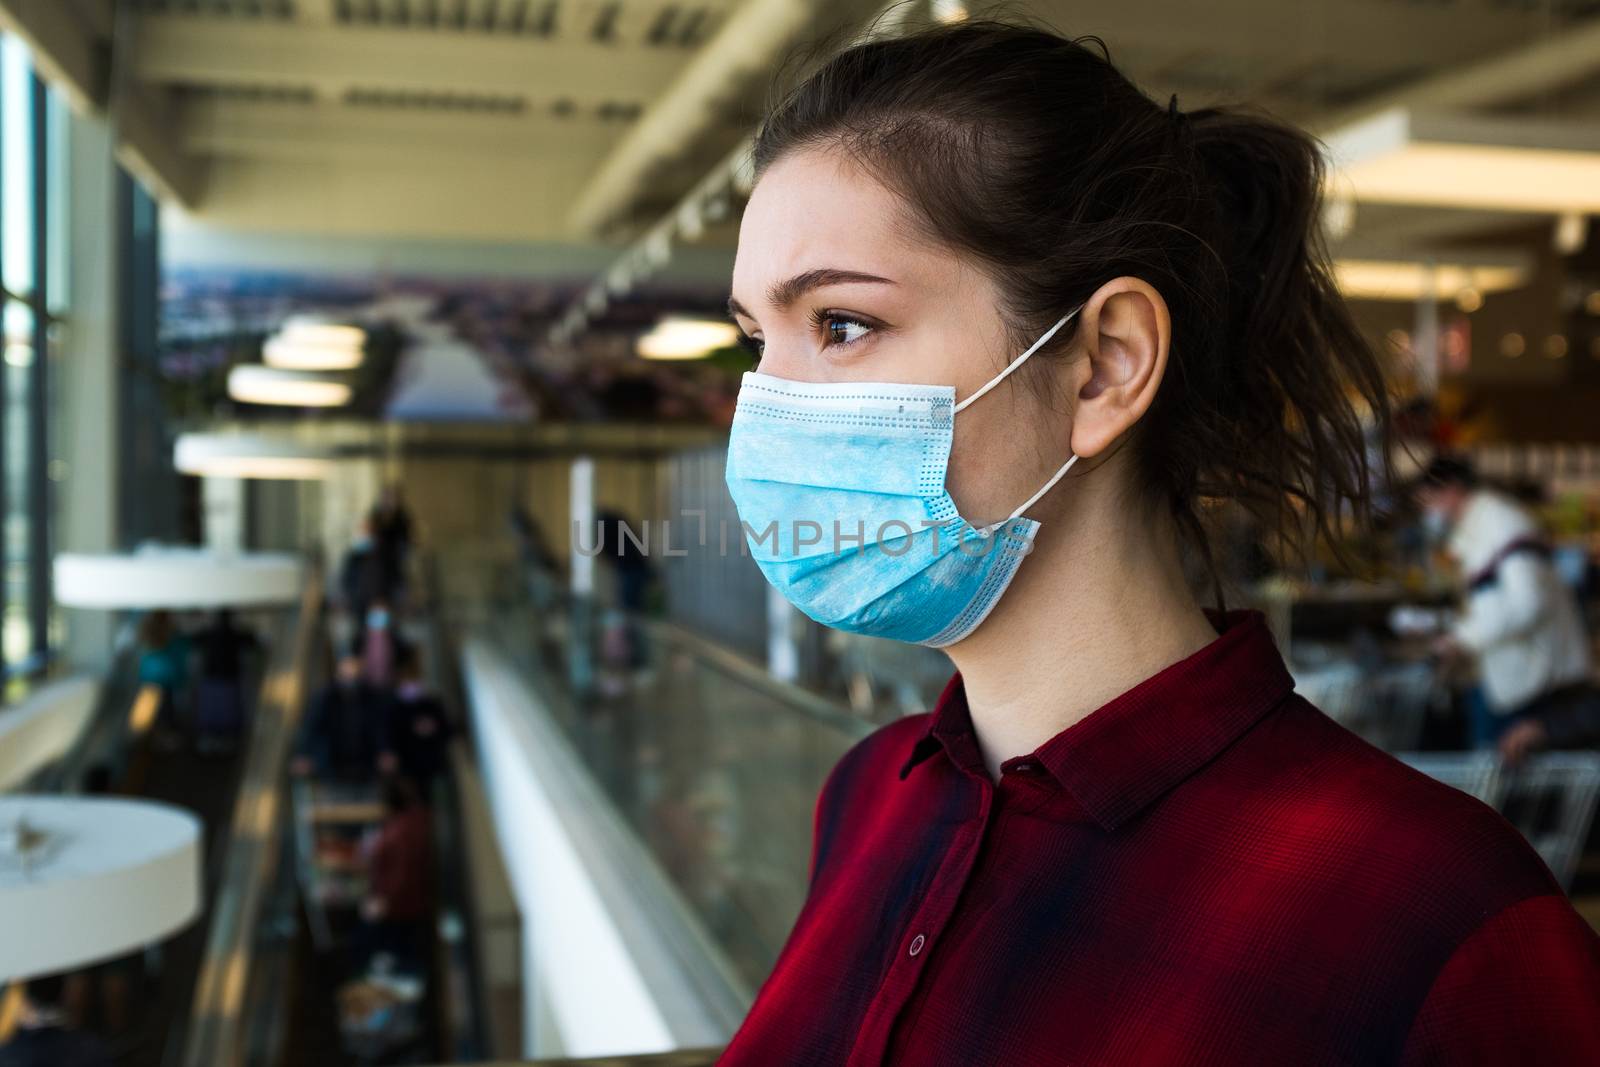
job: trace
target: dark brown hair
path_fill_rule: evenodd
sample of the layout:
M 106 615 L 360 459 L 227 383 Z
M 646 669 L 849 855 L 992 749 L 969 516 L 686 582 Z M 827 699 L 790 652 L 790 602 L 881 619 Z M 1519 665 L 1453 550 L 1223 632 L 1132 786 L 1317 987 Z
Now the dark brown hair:
M 1187 113 L 1151 101 L 1112 65 L 1103 48 L 1019 23 L 973 21 L 860 44 L 836 54 L 775 104 L 754 145 L 757 175 L 787 153 L 808 147 L 840 150 L 906 199 L 929 236 L 982 262 L 999 284 L 1014 342 L 1025 344 L 1115 276 L 1138 276 L 1159 290 L 1170 309 L 1173 329 L 1168 369 L 1152 408 L 1130 439 L 1143 487 L 1170 507 L 1181 531 L 1210 561 L 1199 508 L 1207 500 L 1237 500 L 1295 545 L 1304 528 L 1330 535 L 1342 515 L 1370 521 L 1374 463 L 1386 464 L 1389 403 L 1379 360 L 1357 329 L 1334 283 L 1318 231 L 1322 166 L 1318 147 L 1308 134 L 1237 109 L 1208 108 Z M 1369 408 L 1379 444 L 1369 451 L 1360 407 Z

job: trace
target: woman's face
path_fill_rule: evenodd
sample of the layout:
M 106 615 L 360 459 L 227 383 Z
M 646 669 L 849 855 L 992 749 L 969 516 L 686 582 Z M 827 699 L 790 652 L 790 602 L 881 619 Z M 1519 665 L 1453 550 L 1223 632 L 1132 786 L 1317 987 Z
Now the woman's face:
M 973 394 L 1017 356 L 999 310 L 1002 296 L 986 273 L 955 252 L 920 235 L 901 198 L 835 152 L 811 150 L 783 156 L 763 174 L 743 215 L 729 307 L 742 331 L 761 346 L 760 371 L 778 378 L 809 382 L 861 381 L 953 385 L 958 402 Z M 1003 518 L 1035 492 L 1070 455 L 1071 411 L 1050 409 L 1046 396 L 1074 397 L 1070 369 L 1056 357 L 1039 356 L 1049 374 L 1062 374 L 1059 390 L 1035 389 L 1041 369 L 1032 360 L 988 395 L 957 415 L 947 485 L 964 518 L 978 525 Z M 1051 502 L 1047 497 L 1029 516 L 1044 518 Z

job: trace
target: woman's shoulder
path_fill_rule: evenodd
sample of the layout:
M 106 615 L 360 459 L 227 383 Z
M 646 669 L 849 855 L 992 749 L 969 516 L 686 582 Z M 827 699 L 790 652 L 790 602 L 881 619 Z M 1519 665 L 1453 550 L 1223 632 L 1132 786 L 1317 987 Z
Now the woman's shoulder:
M 1296 849 L 1317 857 L 1313 867 L 1333 878 L 1350 877 L 1354 884 L 1385 880 L 1396 894 L 1453 900 L 1466 910 L 1483 912 L 1532 896 L 1561 891 L 1541 858 L 1518 830 L 1490 806 L 1371 745 L 1332 721 L 1297 695 L 1233 754 L 1257 770 L 1234 781 L 1249 794 L 1238 798 L 1243 816 L 1275 823 Z

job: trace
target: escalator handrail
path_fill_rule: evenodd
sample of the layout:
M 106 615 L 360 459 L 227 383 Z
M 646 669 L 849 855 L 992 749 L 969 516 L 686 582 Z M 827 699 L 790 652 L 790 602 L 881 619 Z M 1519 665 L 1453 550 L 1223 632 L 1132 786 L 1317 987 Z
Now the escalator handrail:
M 236 1067 L 243 1046 L 243 1013 L 255 935 L 290 807 L 284 796 L 284 775 L 287 757 L 304 703 L 305 678 L 311 668 L 315 637 L 320 628 L 321 584 L 320 568 L 309 563 L 291 642 L 275 642 L 274 662 L 264 677 L 226 847 L 225 865 L 210 909 L 211 921 L 194 995 L 189 1027 L 178 1062 L 185 1067 Z
M 71 794 L 81 792 L 87 770 L 99 762 L 121 762 L 129 739 L 128 728 L 129 711 L 141 688 L 138 677 L 140 650 L 132 635 L 132 623 L 127 623 L 117 638 L 112 663 L 96 700 L 95 706 L 77 739 L 63 755 L 36 774 L 29 791 L 50 794 Z
M 462 845 L 462 809 L 455 774 L 443 775 L 443 799 L 437 817 L 455 830 L 454 836 L 436 838 L 442 852 L 435 858 L 441 877 L 439 904 L 441 915 L 449 909 L 460 915 L 460 969 L 464 972 L 469 989 L 465 1005 L 470 1016 L 463 1024 L 447 1026 L 441 1036 L 454 1047 L 448 1050 L 452 1058 L 473 1053 L 483 1055 L 491 1048 L 490 1029 L 486 1011 L 488 1000 L 477 933 L 479 925 L 471 868 Z M 418 561 L 427 589 L 427 609 L 430 615 L 431 664 L 434 670 L 433 689 L 449 716 L 453 729 L 459 733 L 465 722 L 459 668 L 455 649 L 447 639 L 442 614 L 444 601 L 437 557 L 431 554 Z M 436 1002 L 447 1007 L 452 1000 L 441 995 Z M 445 849 L 455 849 L 449 856 L 444 855 Z
M 793 711 L 857 738 L 870 734 L 878 725 L 863 718 L 842 705 L 801 686 L 773 677 L 765 667 L 739 652 L 697 634 L 674 622 L 641 616 L 639 620 L 654 635 L 689 652 L 701 663 Z

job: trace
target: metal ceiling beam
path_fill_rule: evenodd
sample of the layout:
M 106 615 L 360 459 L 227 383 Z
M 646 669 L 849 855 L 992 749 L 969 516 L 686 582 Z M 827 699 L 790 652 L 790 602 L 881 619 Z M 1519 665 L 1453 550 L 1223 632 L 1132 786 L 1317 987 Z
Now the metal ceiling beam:
M 576 116 L 564 118 L 546 114 L 500 114 L 432 109 L 365 107 L 326 102 L 306 103 L 220 97 L 189 100 L 181 110 L 180 143 L 192 153 L 245 158 L 358 159 L 391 156 L 405 160 L 459 158 L 481 167 L 485 160 L 535 159 L 555 155 L 570 155 L 599 160 L 627 128 L 626 124 Z
M 116 0 L 66 0 L 74 8 L 79 16 L 79 21 L 87 25 L 90 35 L 95 38 L 109 38 L 114 28 Z
M 1469 12 L 1442 5 L 1397 3 L 1392 0 L 1324 0 L 1290 3 L 1267 0 L 1208 0 L 1203 4 L 1188 4 L 1167 0 L 1039 0 L 1029 5 L 1030 13 L 1069 35 L 1092 34 L 1107 41 L 1115 62 L 1123 45 L 1142 53 L 1209 54 L 1237 59 L 1241 68 L 1251 60 L 1319 59 L 1358 69 L 1440 68 L 1493 52 L 1511 42 L 1528 39 L 1547 25 L 1545 11 L 1475 6 Z
M 389 155 L 361 158 L 348 154 L 328 156 L 311 165 L 304 159 L 218 157 L 211 161 L 205 198 L 193 215 L 198 224 L 252 231 L 442 239 L 451 241 L 528 243 L 560 241 L 563 212 L 593 166 L 594 160 L 565 153 L 499 159 L 490 165 L 453 155 L 420 154 L 403 165 Z
M 134 76 L 148 82 L 261 87 L 308 86 L 337 94 L 354 87 L 531 98 L 537 100 L 568 99 L 577 102 L 643 102 L 653 98 L 682 68 L 686 57 L 676 50 L 622 46 L 566 37 L 549 39 L 483 34 L 420 33 L 407 28 L 228 21 L 198 17 L 155 15 L 143 19 Z
M 701 50 L 613 151 L 572 209 L 568 225 L 579 236 L 595 236 L 626 209 L 663 160 L 681 152 L 698 137 L 732 87 L 755 72 L 771 68 L 787 48 L 816 21 L 815 5 L 804 0 L 747 0 Z
M 336 0 L 295 0 L 295 16 L 303 24 L 323 25 L 331 24 L 336 21 Z
M 1509 102 L 1576 82 L 1600 70 L 1600 16 L 1575 26 L 1570 26 L 1530 44 L 1524 45 L 1387 92 L 1317 122 L 1317 129 L 1332 130 L 1393 107 L 1408 107 L 1432 110 L 1464 110 Z
M 118 138 L 117 153 L 119 161 L 159 199 L 173 201 L 190 210 L 198 206 L 204 194 L 206 169 L 204 161 L 183 151 L 171 138 L 174 126 L 169 108 L 155 104 L 140 85 L 129 85 L 119 96 L 115 126 Z
M 144 92 L 123 92 L 111 100 L 108 42 L 95 35 L 94 6 L 83 11 L 56 0 L 0 0 L 0 26 L 25 41 L 42 76 L 63 94 L 72 108 L 82 114 L 110 112 L 118 131 L 118 159 L 160 196 L 193 207 L 202 193 L 204 171 L 201 162 L 178 151 L 168 138 L 171 125 L 163 107 Z
M 0 28 L 19 37 L 28 45 L 35 65 L 45 79 L 62 92 L 74 110 L 85 113 L 98 111 L 104 107 L 109 87 L 109 72 L 84 26 L 75 19 L 73 11 L 56 0 L 0 0 Z

